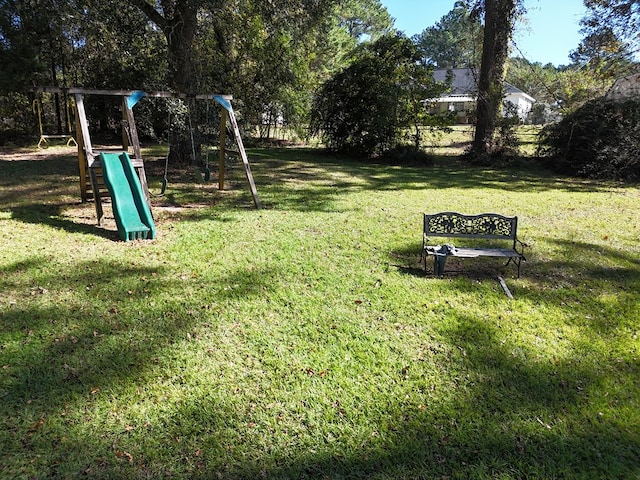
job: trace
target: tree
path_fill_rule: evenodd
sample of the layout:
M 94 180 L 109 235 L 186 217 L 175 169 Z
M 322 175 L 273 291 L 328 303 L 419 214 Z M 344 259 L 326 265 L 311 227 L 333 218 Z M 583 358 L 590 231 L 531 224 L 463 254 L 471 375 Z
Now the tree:
M 595 30 L 586 29 L 582 31 L 587 34 L 577 48 L 570 55 L 574 66 L 587 74 L 594 88 L 595 95 L 587 96 L 586 101 L 605 94 L 618 77 L 624 76 L 633 62 L 633 54 L 628 43 L 620 39 L 613 28 L 602 26 Z
M 640 176 L 640 144 L 637 133 L 640 126 L 640 102 L 635 98 L 613 99 L 605 95 L 615 78 L 621 76 L 633 63 L 633 52 L 637 53 L 640 46 L 640 0 L 585 0 L 585 4 L 591 11 L 583 21 L 585 37 L 571 56 L 574 65 L 560 73 L 563 77 L 564 95 L 571 103 L 571 110 L 561 122 L 545 127 L 541 135 L 541 153 L 550 157 L 550 166 L 565 173 L 595 177 L 637 180 Z
M 349 37 L 355 40 L 369 40 L 374 41 L 386 34 L 390 33 L 393 27 L 393 19 L 379 0 L 343 0 L 336 4 L 335 11 L 339 27 L 344 28 Z
M 346 55 L 361 40 L 377 37 L 393 22 L 378 0 L 275 0 L 267 2 L 252 0 L 133 0 L 43 0 L 24 2 L 0 1 L 0 88 L 23 90 L 32 85 L 67 85 L 100 88 L 173 89 L 187 92 L 204 91 L 229 92 L 242 103 L 243 116 L 240 122 L 261 122 L 263 112 L 277 111 L 289 120 L 302 122 L 310 104 L 311 94 L 318 82 L 344 66 Z M 111 113 L 109 109 L 99 108 L 102 125 L 114 125 L 106 120 Z M 97 106 L 101 99 L 95 98 L 88 107 Z M 339 32 L 340 41 L 327 33 Z M 141 125 L 145 119 L 138 115 Z M 149 122 L 156 125 L 167 122 Z
M 519 57 L 513 57 L 509 59 L 508 66 L 506 70 L 505 80 L 535 98 L 537 102 L 552 103 L 557 100 L 557 96 L 554 91 L 554 88 L 559 69 L 550 63 L 544 65 L 539 62 L 530 63 L 527 59 Z
M 512 36 L 519 0 L 484 0 L 484 14 L 485 18 L 482 59 L 478 83 L 477 118 L 474 139 L 470 154 L 472 158 L 484 156 L 492 151 L 494 136 L 504 96 L 504 84 L 505 66 L 508 55 L 509 42 Z
M 414 44 L 400 33 L 382 37 L 375 42 L 363 45 L 355 51 L 352 64 L 325 83 L 317 94 L 312 114 L 311 132 L 315 134 L 321 134 L 328 147 L 334 150 L 368 156 L 383 153 L 397 146 L 405 128 L 416 124 L 417 119 L 426 114 L 428 98 L 438 97 L 444 87 L 436 84 L 433 78 L 432 67 L 420 62 L 420 55 Z M 419 134 L 414 137 L 415 147 L 419 147 Z
M 609 36 L 612 34 L 621 47 L 623 46 L 633 52 L 638 52 L 640 48 L 640 0 L 585 0 L 585 4 L 589 9 L 590 14 L 582 22 L 585 27 L 585 33 L 587 37 L 592 36 Z
M 153 22 L 163 33 L 166 39 L 168 64 L 167 81 L 170 87 L 182 92 L 194 93 L 192 57 L 192 46 L 197 28 L 197 15 L 200 2 L 195 0 L 163 0 L 155 5 L 145 0 L 131 0 L 131 4 L 135 6 Z
M 239 3 L 228 0 L 163 0 L 153 4 L 143 0 L 133 0 L 133 4 L 143 12 L 163 33 L 166 39 L 168 64 L 167 82 L 170 87 L 183 92 L 192 93 L 204 86 L 221 87 L 223 91 L 247 83 L 247 79 L 253 80 L 253 95 L 247 99 L 254 108 L 252 118 L 258 118 L 277 101 L 298 78 L 299 56 L 303 43 L 298 39 L 304 39 L 332 8 L 334 1 L 306 0 L 278 0 L 270 2 L 248 1 Z M 191 151 L 190 138 L 186 138 L 172 146 L 176 160 L 188 158 Z M 205 65 L 212 68 L 195 77 L 194 50 L 205 54 Z M 204 40 L 204 47 L 194 46 L 195 37 Z
M 482 39 L 482 25 L 478 14 L 472 11 L 467 3 L 463 1 L 457 1 L 453 9 L 434 26 L 426 29 L 420 34 L 413 38 L 426 61 L 440 68 L 478 67 L 480 63 Z
M 393 19 L 379 0 L 341 0 L 336 2 L 327 27 L 324 31 L 320 31 L 320 36 L 316 37 L 315 47 L 311 54 L 316 61 L 314 63 L 321 69 L 320 76 L 321 82 L 325 80 L 348 64 L 349 56 L 358 45 L 363 42 L 374 41 L 392 32 L 393 28 Z
M 0 92 L 11 95 L 13 101 L 4 102 L 2 118 L 16 118 L 20 109 L 30 112 L 26 96 L 14 93 L 28 89 L 34 84 L 48 84 L 57 86 L 64 82 L 70 60 L 70 46 L 67 40 L 68 30 L 62 20 L 72 13 L 67 1 L 48 0 L 40 2 L 0 2 Z M 47 109 L 50 114 L 49 128 L 55 128 L 58 133 L 62 133 L 65 113 L 65 102 L 60 96 L 54 95 L 53 100 L 54 109 Z M 22 123 L 21 130 L 28 130 L 35 127 L 35 122 L 29 118 L 22 122 L 13 122 L 15 126 Z
M 64 70 L 69 61 L 68 25 L 63 21 L 74 13 L 68 2 L 57 0 L 45 0 L 40 2 L 28 2 L 6 1 L 0 3 L 0 91 L 14 91 L 36 82 L 52 82 L 56 85 L 58 72 Z

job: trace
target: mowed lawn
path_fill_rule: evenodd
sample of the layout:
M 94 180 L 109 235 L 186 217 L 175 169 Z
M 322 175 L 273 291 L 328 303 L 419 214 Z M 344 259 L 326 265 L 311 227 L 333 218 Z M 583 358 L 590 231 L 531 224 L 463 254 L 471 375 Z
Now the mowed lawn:
M 74 150 L 52 148 L 38 153 L 5 149 L 0 152 L 0 478 L 405 479 L 640 479 L 640 187 L 559 177 L 538 170 L 469 168 L 453 158 L 439 158 L 435 166 L 384 166 L 322 155 L 310 149 L 253 149 L 249 156 L 264 209 L 255 210 L 240 165 L 231 166 L 229 191 L 222 192 L 171 166 L 166 196 L 153 196 L 158 237 L 155 241 L 119 242 L 108 203 L 104 228 L 96 225 L 93 203 L 81 204 Z M 449 272 L 441 279 L 423 271 L 419 262 L 423 212 L 494 213 L 519 216 L 519 237 L 529 245 L 521 277 L 495 259 L 448 261 Z M 159 155 L 147 167 L 152 192 L 158 194 L 165 164 Z M 503 276 L 514 298 L 509 300 L 496 277 Z

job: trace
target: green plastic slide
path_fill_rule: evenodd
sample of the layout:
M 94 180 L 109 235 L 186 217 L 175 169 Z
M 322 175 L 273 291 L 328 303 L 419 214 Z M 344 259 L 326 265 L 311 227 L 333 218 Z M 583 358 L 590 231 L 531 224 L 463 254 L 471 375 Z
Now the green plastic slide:
M 111 196 L 113 212 L 120 238 L 125 241 L 140 239 L 155 239 L 155 227 L 150 209 L 145 199 L 141 184 L 128 154 L 124 151 L 122 154 L 112 153 L 100 153 L 104 182 Z

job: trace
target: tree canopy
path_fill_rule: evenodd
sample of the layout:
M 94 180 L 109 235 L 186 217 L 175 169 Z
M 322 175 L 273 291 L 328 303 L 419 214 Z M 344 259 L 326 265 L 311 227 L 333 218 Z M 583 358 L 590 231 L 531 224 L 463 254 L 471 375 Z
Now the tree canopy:
M 427 28 L 420 34 L 415 36 L 414 40 L 419 48 L 422 55 L 427 62 L 435 65 L 439 68 L 479 67 L 482 53 L 482 37 L 483 27 L 477 10 L 472 11 L 467 2 L 457 1 L 451 11 L 444 16 L 433 26 Z
M 603 35 L 610 38 L 615 38 L 618 46 L 637 54 L 640 50 L 640 1 L 636 0 L 584 0 L 585 5 L 589 8 L 589 15 L 582 21 L 585 28 L 585 33 L 589 36 L 594 36 Z

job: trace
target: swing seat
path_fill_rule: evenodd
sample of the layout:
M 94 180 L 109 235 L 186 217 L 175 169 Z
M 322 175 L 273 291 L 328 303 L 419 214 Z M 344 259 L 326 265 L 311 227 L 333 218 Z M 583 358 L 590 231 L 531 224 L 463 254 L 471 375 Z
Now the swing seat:
M 73 135 L 67 134 L 62 134 L 46 135 L 42 134 L 37 146 L 39 148 L 43 148 L 42 145 L 48 146 L 48 139 L 66 139 L 67 141 L 66 143 L 67 147 L 77 147 L 78 145 Z

